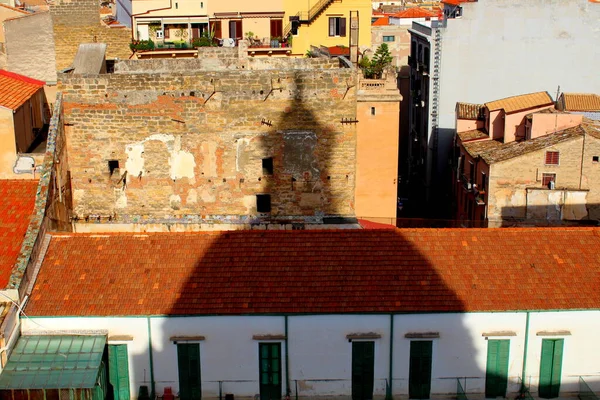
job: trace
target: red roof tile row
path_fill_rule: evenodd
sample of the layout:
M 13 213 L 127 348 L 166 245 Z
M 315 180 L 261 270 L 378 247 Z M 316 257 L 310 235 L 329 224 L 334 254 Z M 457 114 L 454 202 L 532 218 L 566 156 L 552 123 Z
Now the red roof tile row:
M 199 315 L 227 315 L 277 313 L 458 312 L 600 308 L 600 230 L 596 228 L 522 228 L 518 229 L 424 229 L 301 231 L 243 231 L 210 233 L 92 234 L 57 235 L 52 238 L 26 312 L 36 316 Z
M 45 85 L 45 82 L 41 81 L 18 74 L 0 69 L 0 106 L 13 110 L 17 109 Z
M 0 180 L 0 288 L 4 288 L 7 284 L 20 251 L 24 236 L 27 230 L 34 208 L 38 180 Z

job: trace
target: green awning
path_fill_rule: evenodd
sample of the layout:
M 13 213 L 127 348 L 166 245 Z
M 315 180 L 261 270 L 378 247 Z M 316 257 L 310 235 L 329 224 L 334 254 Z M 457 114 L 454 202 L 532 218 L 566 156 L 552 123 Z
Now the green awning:
M 21 336 L 9 358 L 7 365 L 0 375 L 0 390 L 7 389 L 74 389 L 93 388 L 96 383 L 106 342 L 106 336 L 64 335 L 66 336 Z

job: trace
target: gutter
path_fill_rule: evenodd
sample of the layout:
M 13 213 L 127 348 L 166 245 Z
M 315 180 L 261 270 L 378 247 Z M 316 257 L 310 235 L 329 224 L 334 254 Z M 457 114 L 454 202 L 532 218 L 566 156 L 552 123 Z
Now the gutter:
M 386 395 L 385 400 L 392 400 L 393 386 L 393 350 L 394 328 L 394 315 L 390 313 L 390 338 L 389 361 L 389 377 L 388 375 L 389 382 L 386 388 Z

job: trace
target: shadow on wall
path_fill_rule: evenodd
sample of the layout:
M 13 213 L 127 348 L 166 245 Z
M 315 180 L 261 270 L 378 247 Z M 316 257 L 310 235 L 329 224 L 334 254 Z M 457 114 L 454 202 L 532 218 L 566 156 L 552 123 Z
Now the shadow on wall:
M 430 238 L 420 241 L 430 233 L 411 233 L 407 236 L 396 230 L 350 230 L 308 231 L 240 231 L 180 236 L 176 241 L 181 253 L 171 260 L 160 260 L 160 251 L 141 263 L 179 265 L 162 290 L 168 294 L 161 313 L 172 317 L 154 320 L 153 331 L 156 392 L 160 396 L 166 387 L 172 387 L 182 400 L 197 398 L 224 398 L 228 396 L 266 400 L 280 399 L 287 394 L 294 398 L 320 398 L 342 396 L 360 400 L 410 394 L 411 398 L 429 398 L 430 394 L 456 394 L 458 377 L 463 388 L 480 393 L 485 389 L 486 339 L 474 334 L 478 326 L 500 325 L 489 315 L 470 315 L 451 313 L 466 309 L 462 300 L 453 290 L 463 283 L 450 276 L 459 276 L 460 265 L 452 265 L 443 277 L 420 250 L 431 245 L 437 247 L 438 261 L 444 258 L 445 250 Z M 509 391 L 513 392 L 519 388 L 513 381 L 520 372 L 520 363 L 511 364 Z M 202 249 L 202 256 L 194 262 L 182 256 L 186 248 Z M 496 388 L 498 395 L 505 395 L 507 383 L 498 382 Z M 521 343 L 512 343 L 512 350 L 519 354 Z

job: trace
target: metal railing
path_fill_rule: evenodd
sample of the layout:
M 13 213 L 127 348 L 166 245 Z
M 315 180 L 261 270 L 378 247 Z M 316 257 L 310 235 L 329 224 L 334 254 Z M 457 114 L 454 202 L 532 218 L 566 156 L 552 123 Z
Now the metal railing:
M 581 400 L 599 400 L 599 397 L 590 388 L 582 377 L 579 377 L 579 387 L 578 398 Z
M 468 398 L 462 384 L 461 385 L 460 378 L 458 378 L 456 379 L 457 383 L 457 394 L 456 396 L 457 400 L 468 400 Z M 465 380 L 465 385 L 466 383 L 466 378 Z
M 308 12 L 304 11 L 298 12 L 295 16 L 298 20 L 299 23 L 311 23 L 315 17 L 319 15 L 327 6 L 333 2 L 333 0 L 321 0 L 308 10 Z M 287 36 L 291 31 L 292 23 L 288 23 L 283 31 L 283 37 Z

